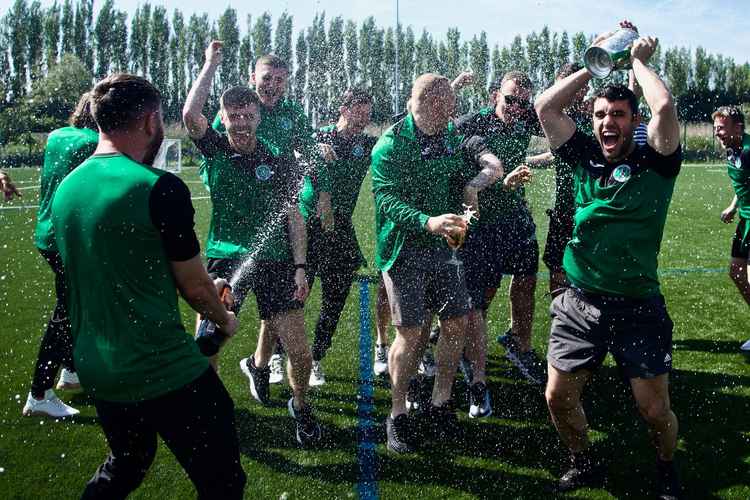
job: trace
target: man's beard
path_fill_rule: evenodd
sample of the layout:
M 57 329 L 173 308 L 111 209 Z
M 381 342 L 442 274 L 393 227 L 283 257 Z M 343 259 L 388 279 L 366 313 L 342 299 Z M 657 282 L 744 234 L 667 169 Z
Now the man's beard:
M 157 156 L 162 144 L 164 137 L 163 129 L 161 129 L 154 137 L 150 144 L 149 144 L 145 155 L 144 156 L 142 163 L 147 165 L 152 166 Z

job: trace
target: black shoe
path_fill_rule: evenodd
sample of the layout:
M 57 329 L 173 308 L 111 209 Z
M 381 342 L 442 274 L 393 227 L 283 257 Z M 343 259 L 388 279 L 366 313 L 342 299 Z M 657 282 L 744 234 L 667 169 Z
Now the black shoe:
M 414 452 L 414 446 L 411 426 L 407 414 L 401 414 L 393 418 L 389 414 L 386 421 L 387 448 L 391 451 L 399 454 Z
M 288 402 L 288 410 L 290 415 L 295 419 L 296 429 L 296 439 L 299 444 L 303 446 L 309 446 L 318 443 L 321 439 L 322 433 L 320 425 L 314 416 L 310 406 L 306 405 L 300 410 L 295 410 L 293 402 L 295 398 L 290 398 Z
M 240 361 L 240 367 L 243 374 L 248 377 L 251 395 L 259 402 L 263 405 L 268 405 L 270 401 L 270 388 L 269 384 L 270 372 L 270 367 L 260 369 L 255 366 L 254 357 L 250 356 L 249 358 L 245 358 Z
M 559 478 L 557 491 L 562 493 L 574 490 L 579 488 L 593 486 L 599 486 L 603 483 L 604 477 L 603 466 L 595 461 L 585 453 L 580 453 L 570 457 L 570 468 Z
M 445 443 L 454 441 L 458 436 L 460 429 L 456 412 L 451 402 L 448 402 L 441 406 L 430 405 L 429 409 L 426 416 L 426 427 L 425 432 L 432 440 Z
M 477 382 L 469 387 L 469 397 L 470 403 L 469 414 L 470 418 L 482 418 L 490 416 L 492 414 L 492 410 L 489 393 L 484 382 Z
M 664 461 L 657 459 L 657 468 L 658 500 L 677 500 L 682 498 L 682 491 L 677 470 L 673 461 Z

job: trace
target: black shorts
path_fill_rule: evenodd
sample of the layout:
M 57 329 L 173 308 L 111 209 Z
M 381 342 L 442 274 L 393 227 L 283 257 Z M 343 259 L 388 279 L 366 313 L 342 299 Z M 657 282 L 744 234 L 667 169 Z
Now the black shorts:
M 562 263 L 565 249 L 572 236 L 574 224 L 572 213 L 560 213 L 554 210 L 548 210 L 547 213 L 550 217 L 547 238 L 542 259 L 550 272 L 563 272 Z
M 303 303 L 293 298 L 296 287 L 294 279 L 295 269 L 292 262 L 266 261 L 258 261 L 245 271 L 234 286 L 232 291 L 235 298 L 234 312 L 238 314 L 247 294 L 252 291 L 255 295 L 260 319 L 267 320 L 281 313 L 303 308 Z M 222 259 L 208 258 L 207 271 L 212 278 L 223 278 L 229 282 L 244 260 L 239 259 Z
M 748 220 L 740 217 L 739 219 L 735 233 L 732 238 L 731 257 L 746 260 L 748 260 L 750 253 L 750 237 L 746 236 Z
M 670 372 L 672 367 L 672 336 L 673 324 L 667 312 L 663 296 L 659 295 L 645 299 L 634 299 L 619 297 L 606 297 L 587 293 L 571 288 L 553 299 L 550 309 L 552 321 L 547 358 L 550 364 L 561 371 L 571 373 L 581 369 L 594 370 L 602 364 L 608 351 L 612 354 L 620 369 L 627 378 L 652 378 Z
M 465 264 L 467 285 L 473 307 L 477 309 L 485 309 L 489 306 L 487 299 L 487 290 L 498 288 L 503 275 L 522 276 L 535 276 L 539 268 L 539 247 L 536 237 L 536 228 L 530 213 L 524 208 L 499 224 L 487 225 L 469 229 L 467 240 L 461 252 L 461 258 Z
M 343 275 L 355 273 L 365 262 L 362 256 L 354 228 L 351 220 L 342 220 L 336 219 L 334 229 L 330 231 L 323 231 L 318 217 L 309 219 L 306 226 L 308 239 L 307 257 L 308 271 L 308 277 L 312 278 L 315 274 L 326 275 Z

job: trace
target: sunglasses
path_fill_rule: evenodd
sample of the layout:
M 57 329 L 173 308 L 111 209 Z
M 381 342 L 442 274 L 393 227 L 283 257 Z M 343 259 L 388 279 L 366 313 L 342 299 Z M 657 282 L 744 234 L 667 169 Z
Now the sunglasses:
M 523 99 L 516 96 L 503 94 L 504 103 L 508 106 L 515 106 L 521 108 L 526 108 L 530 107 L 530 101 L 527 99 Z

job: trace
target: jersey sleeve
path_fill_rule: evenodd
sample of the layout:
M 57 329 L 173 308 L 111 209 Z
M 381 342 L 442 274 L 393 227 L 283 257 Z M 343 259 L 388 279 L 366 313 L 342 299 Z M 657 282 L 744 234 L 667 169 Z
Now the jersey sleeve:
M 593 156 L 596 145 L 594 139 L 588 136 L 577 128 L 569 140 L 552 152 L 556 157 L 574 168 L 586 162 Z
M 191 202 L 189 189 L 178 177 L 170 173 L 164 173 L 156 182 L 152 188 L 149 198 L 149 209 L 152 222 L 159 231 L 164 249 L 168 259 L 177 262 L 189 260 L 200 253 L 200 246 L 194 230 L 194 209 Z
M 214 158 L 221 149 L 222 139 L 222 135 L 214 129 L 209 127 L 202 138 L 198 139 L 193 139 L 194 143 L 203 156 L 207 159 Z
M 663 177 L 668 178 L 673 178 L 677 176 L 681 169 L 682 157 L 683 159 L 681 145 L 671 154 L 666 156 L 659 153 L 647 144 L 641 147 L 645 149 L 647 165 L 657 173 Z

